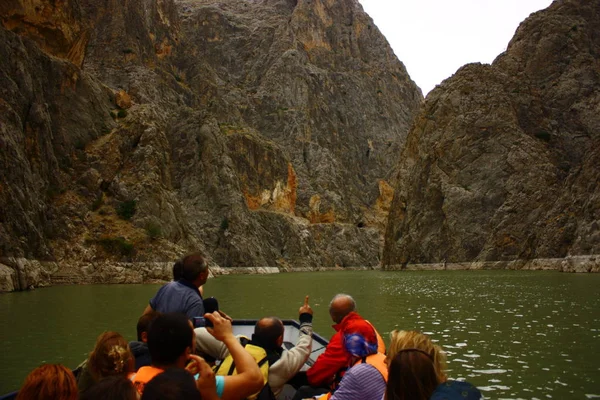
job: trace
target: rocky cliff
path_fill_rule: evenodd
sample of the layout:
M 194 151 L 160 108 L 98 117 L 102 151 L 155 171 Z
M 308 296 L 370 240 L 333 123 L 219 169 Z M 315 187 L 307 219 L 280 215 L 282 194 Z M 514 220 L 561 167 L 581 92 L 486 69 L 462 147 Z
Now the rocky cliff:
M 51 264 L 41 276 L 73 277 L 74 281 L 95 281 L 94 268 L 84 267 L 91 264 L 168 262 L 186 251 L 202 250 L 220 267 L 277 267 L 281 269 L 378 265 L 382 232 L 392 195 L 390 183 L 394 164 L 423 96 L 357 0 L 303 0 L 221 1 L 127 0 L 122 2 L 93 0 L 6 0 L 0 6 L 0 166 L 0 255 L 3 273 L 16 289 L 29 287 L 22 258 Z M 156 274 L 137 268 L 143 278 L 154 279 Z
M 491 65 L 472 64 L 464 67 L 430 93 L 411 130 L 400 159 L 398 181 L 385 237 L 384 262 L 387 266 L 437 262 L 494 261 L 600 254 L 600 0 L 564 0 L 556 1 L 546 10 L 535 13 L 522 23 L 507 48 Z

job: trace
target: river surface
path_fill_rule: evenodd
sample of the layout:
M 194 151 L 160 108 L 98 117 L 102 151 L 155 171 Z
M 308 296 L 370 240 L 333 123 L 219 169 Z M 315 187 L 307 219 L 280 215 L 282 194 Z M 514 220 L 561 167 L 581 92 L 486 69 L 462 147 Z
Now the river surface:
M 488 399 L 600 399 L 600 274 L 568 274 L 555 272 L 495 271 L 432 271 L 412 272 L 349 271 L 345 272 L 325 272 L 222 276 L 209 280 L 204 293 L 218 298 L 222 309 L 235 318 L 255 318 L 268 315 L 297 319 L 297 311 L 307 293 L 314 311 L 314 329 L 328 339 L 333 333 L 327 309 L 331 297 L 338 292 L 350 293 L 356 299 L 359 312 L 376 326 L 386 340 L 393 329 L 416 329 L 428 334 L 448 352 L 450 377 L 465 379 L 478 386 Z M 62 363 L 72 368 L 83 360 L 94 345 L 96 337 L 105 330 L 118 330 L 129 340 L 135 339 L 136 320 L 160 285 L 95 285 L 91 286 L 60 286 L 0 295 L 0 394 L 17 389 L 29 371 L 42 363 Z

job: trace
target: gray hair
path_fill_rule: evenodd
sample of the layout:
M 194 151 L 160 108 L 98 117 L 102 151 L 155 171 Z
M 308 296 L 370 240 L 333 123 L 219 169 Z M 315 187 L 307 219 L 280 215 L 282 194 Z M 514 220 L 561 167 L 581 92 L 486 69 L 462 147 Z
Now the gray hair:
M 353 298 L 353 297 L 347 294 L 341 293 L 339 293 L 334 296 L 330 302 L 329 307 L 330 309 L 332 305 L 337 299 L 344 298 L 348 299 L 352 306 L 350 307 L 353 308 L 349 311 L 355 311 L 356 309 L 356 302 Z

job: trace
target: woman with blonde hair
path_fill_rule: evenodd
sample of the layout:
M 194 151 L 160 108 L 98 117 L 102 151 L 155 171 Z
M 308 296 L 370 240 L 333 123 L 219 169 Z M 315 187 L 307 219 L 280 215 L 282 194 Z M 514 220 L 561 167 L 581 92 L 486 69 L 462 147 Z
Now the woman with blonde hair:
M 71 371 L 62 365 L 56 364 L 44 364 L 31 372 L 27 377 L 16 398 L 18 400 L 26 400 L 30 399 L 45 400 L 77 400 L 78 396 L 76 381 Z
M 422 351 L 429 355 L 433 364 L 439 384 L 447 380 L 447 376 L 445 372 L 446 368 L 446 355 L 440 346 L 434 344 L 428 336 L 417 331 L 394 330 L 391 334 L 391 342 L 388 348 L 386 361 L 389 367 L 393 358 L 403 349 L 417 349 Z
M 428 336 L 416 331 L 400 331 L 394 330 L 391 335 L 391 341 L 386 359 L 387 364 L 389 368 L 388 379 L 385 396 L 385 400 L 426 400 L 447 399 L 475 400 L 483 398 L 477 388 L 467 382 L 448 380 L 446 373 L 446 356 L 441 347 L 435 344 Z
M 102 333 L 97 339 L 96 344 L 89 357 L 80 374 L 77 382 L 80 393 L 83 392 L 95 383 L 106 377 L 118 375 L 127 377 L 134 372 L 135 364 L 134 358 L 126 340 L 119 333 L 110 331 Z

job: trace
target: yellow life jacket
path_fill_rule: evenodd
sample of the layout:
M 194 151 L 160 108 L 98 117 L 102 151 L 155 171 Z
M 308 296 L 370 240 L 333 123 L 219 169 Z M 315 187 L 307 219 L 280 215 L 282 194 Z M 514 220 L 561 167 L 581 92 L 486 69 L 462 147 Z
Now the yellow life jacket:
M 269 365 L 266 351 L 261 347 L 250 344 L 246 341 L 242 340 L 241 342 L 247 352 L 251 354 L 256 361 L 264 378 L 264 385 L 267 386 L 268 382 Z M 235 364 L 231 355 L 228 355 L 215 370 L 215 374 L 224 376 L 237 374 L 237 370 Z M 247 399 L 252 400 L 256 399 L 261 391 L 260 391 L 248 397 Z

